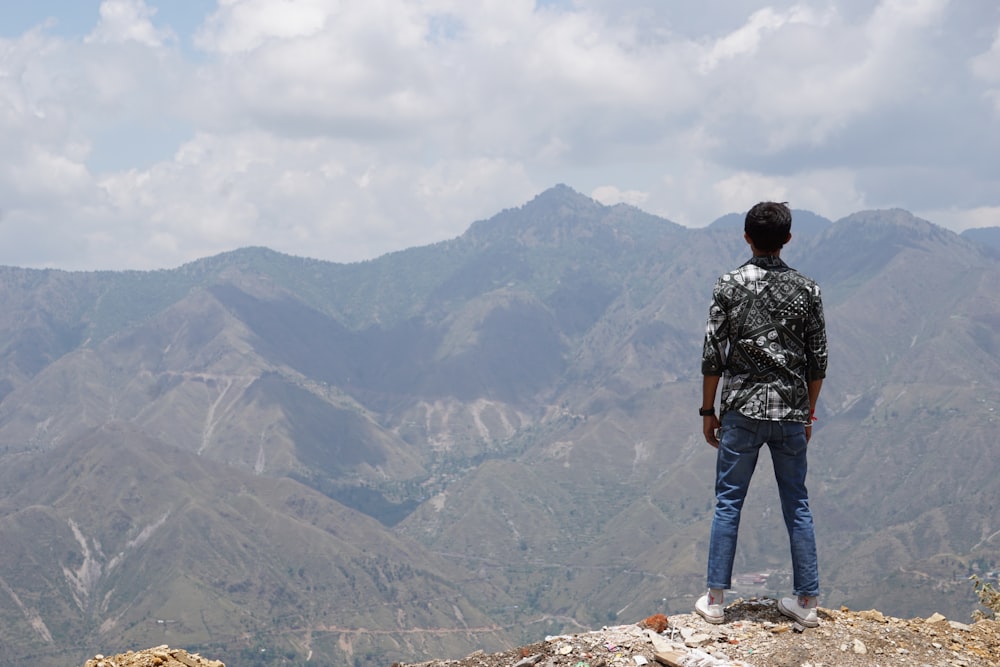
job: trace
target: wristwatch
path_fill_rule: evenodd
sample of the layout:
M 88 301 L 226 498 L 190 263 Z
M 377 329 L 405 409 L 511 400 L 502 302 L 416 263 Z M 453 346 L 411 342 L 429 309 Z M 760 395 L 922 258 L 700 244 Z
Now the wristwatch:
M 707 408 L 699 408 L 699 416 L 711 416 L 715 414 L 715 410 L 714 406 Z

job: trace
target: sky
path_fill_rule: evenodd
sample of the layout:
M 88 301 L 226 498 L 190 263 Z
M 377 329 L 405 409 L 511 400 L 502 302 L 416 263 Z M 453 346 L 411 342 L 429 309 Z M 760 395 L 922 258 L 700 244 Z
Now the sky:
M 0 5 L 0 265 L 73 270 L 162 269 L 245 246 L 265 246 L 286 254 L 349 263 L 459 236 L 474 222 L 523 204 L 558 183 L 608 204 L 623 202 L 692 228 L 765 200 L 780 200 L 835 220 L 860 210 L 901 208 L 954 231 L 1000 223 L 1000 4 L 991 0 L 302 0 L 34 0 Z

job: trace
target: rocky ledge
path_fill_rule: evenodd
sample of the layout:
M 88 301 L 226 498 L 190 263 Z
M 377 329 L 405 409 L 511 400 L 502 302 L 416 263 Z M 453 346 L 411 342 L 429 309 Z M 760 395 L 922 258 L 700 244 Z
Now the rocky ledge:
M 1000 622 L 985 619 L 969 624 L 948 619 L 937 613 L 925 619 L 899 619 L 874 611 L 819 609 L 820 627 L 807 629 L 789 621 L 779 613 L 774 600 L 765 598 L 735 601 L 726 607 L 726 624 L 710 625 L 695 614 L 649 616 L 635 624 L 607 627 L 591 632 L 546 637 L 543 641 L 497 653 L 476 652 L 460 660 L 434 660 L 412 664 L 397 663 L 392 667 L 645 667 L 857 667 L 1000 667 Z M 148 650 L 88 660 L 84 667 L 224 667 L 223 663 L 162 645 Z
M 111 656 L 98 655 L 86 662 L 84 667 L 226 667 L 222 662 L 204 658 L 196 654 L 192 654 L 182 649 L 174 649 L 164 645 L 153 648 Z
M 937 613 L 926 619 L 902 619 L 886 616 L 877 611 L 862 611 L 819 609 L 820 627 L 807 629 L 790 622 L 778 612 L 775 600 L 767 599 L 737 600 L 726 607 L 726 624 L 710 625 L 695 614 L 650 616 L 636 624 L 611 627 L 581 634 L 552 636 L 538 643 L 494 654 L 475 653 L 461 660 L 438 660 L 394 667 L 636 667 L 666 665 L 670 667 L 903 667 L 1000 667 L 1000 622 L 985 619 L 972 624 L 951 621 Z

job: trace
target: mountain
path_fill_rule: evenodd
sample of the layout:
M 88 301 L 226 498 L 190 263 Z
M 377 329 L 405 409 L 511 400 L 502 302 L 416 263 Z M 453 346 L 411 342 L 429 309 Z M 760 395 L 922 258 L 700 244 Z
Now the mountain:
M 962 232 L 961 236 L 995 250 L 1000 250 L 1000 227 L 995 226 L 991 227 L 977 228 L 968 229 Z
M 625 205 L 605 206 L 561 185 L 473 225 L 456 239 L 343 265 L 249 247 L 156 272 L 77 272 L 0 268 L 0 619 L 0 665 L 61 665 L 139 646 L 182 645 L 234 664 L 381 664 L 499 650 L 570 629 L 588 629 L 655 612 L 688 612 L 701 589 L 713 497 L 714 452 L 699 437 L 701 335 L 714 278 L 748 258 L 738 215 L 692 230 Z M 990 248 L 900 210 L 861 211 L 834 222 L 797 210 L 784 259 L 822 284 L 832 357 L 812 441 L 810 489 L 817 524 L 824 606 L 876 607 L 891 615 L 968 617 L 977 602 L 967 575 L 997 570 L 1000 492 L 995 461 L 996 406 L 1000 404 L 1000 260 Z M 771 473 L 763 460 L 744 512 L 737 566 L 739 593 L 775 595 L 790 590 L 787 544 Z

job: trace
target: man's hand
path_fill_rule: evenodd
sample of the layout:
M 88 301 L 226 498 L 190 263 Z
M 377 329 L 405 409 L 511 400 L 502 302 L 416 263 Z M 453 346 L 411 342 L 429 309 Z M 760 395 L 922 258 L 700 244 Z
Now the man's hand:
M 713 407 L 715 403 L 715 399 L 721 376 L 703 375 L 703 387 L 702 408 L 707 409 Z M 720 447 L 717 432 L 720 427 L 719 417 L 713 413 L 712 415 L 703 416 L 703 433 L 707 443 L 716 448 Z
M 703 432 L 706 442 L 714 448 L 719 448 L 719 442 L 717 432 L 720 427 L 720 423 L 718 417 L 715 415 L 703 416 Z
M 805 435 L 807 443 L 810 441 L 812 433 L 812 425 L 808 423 L 805 427 Z

